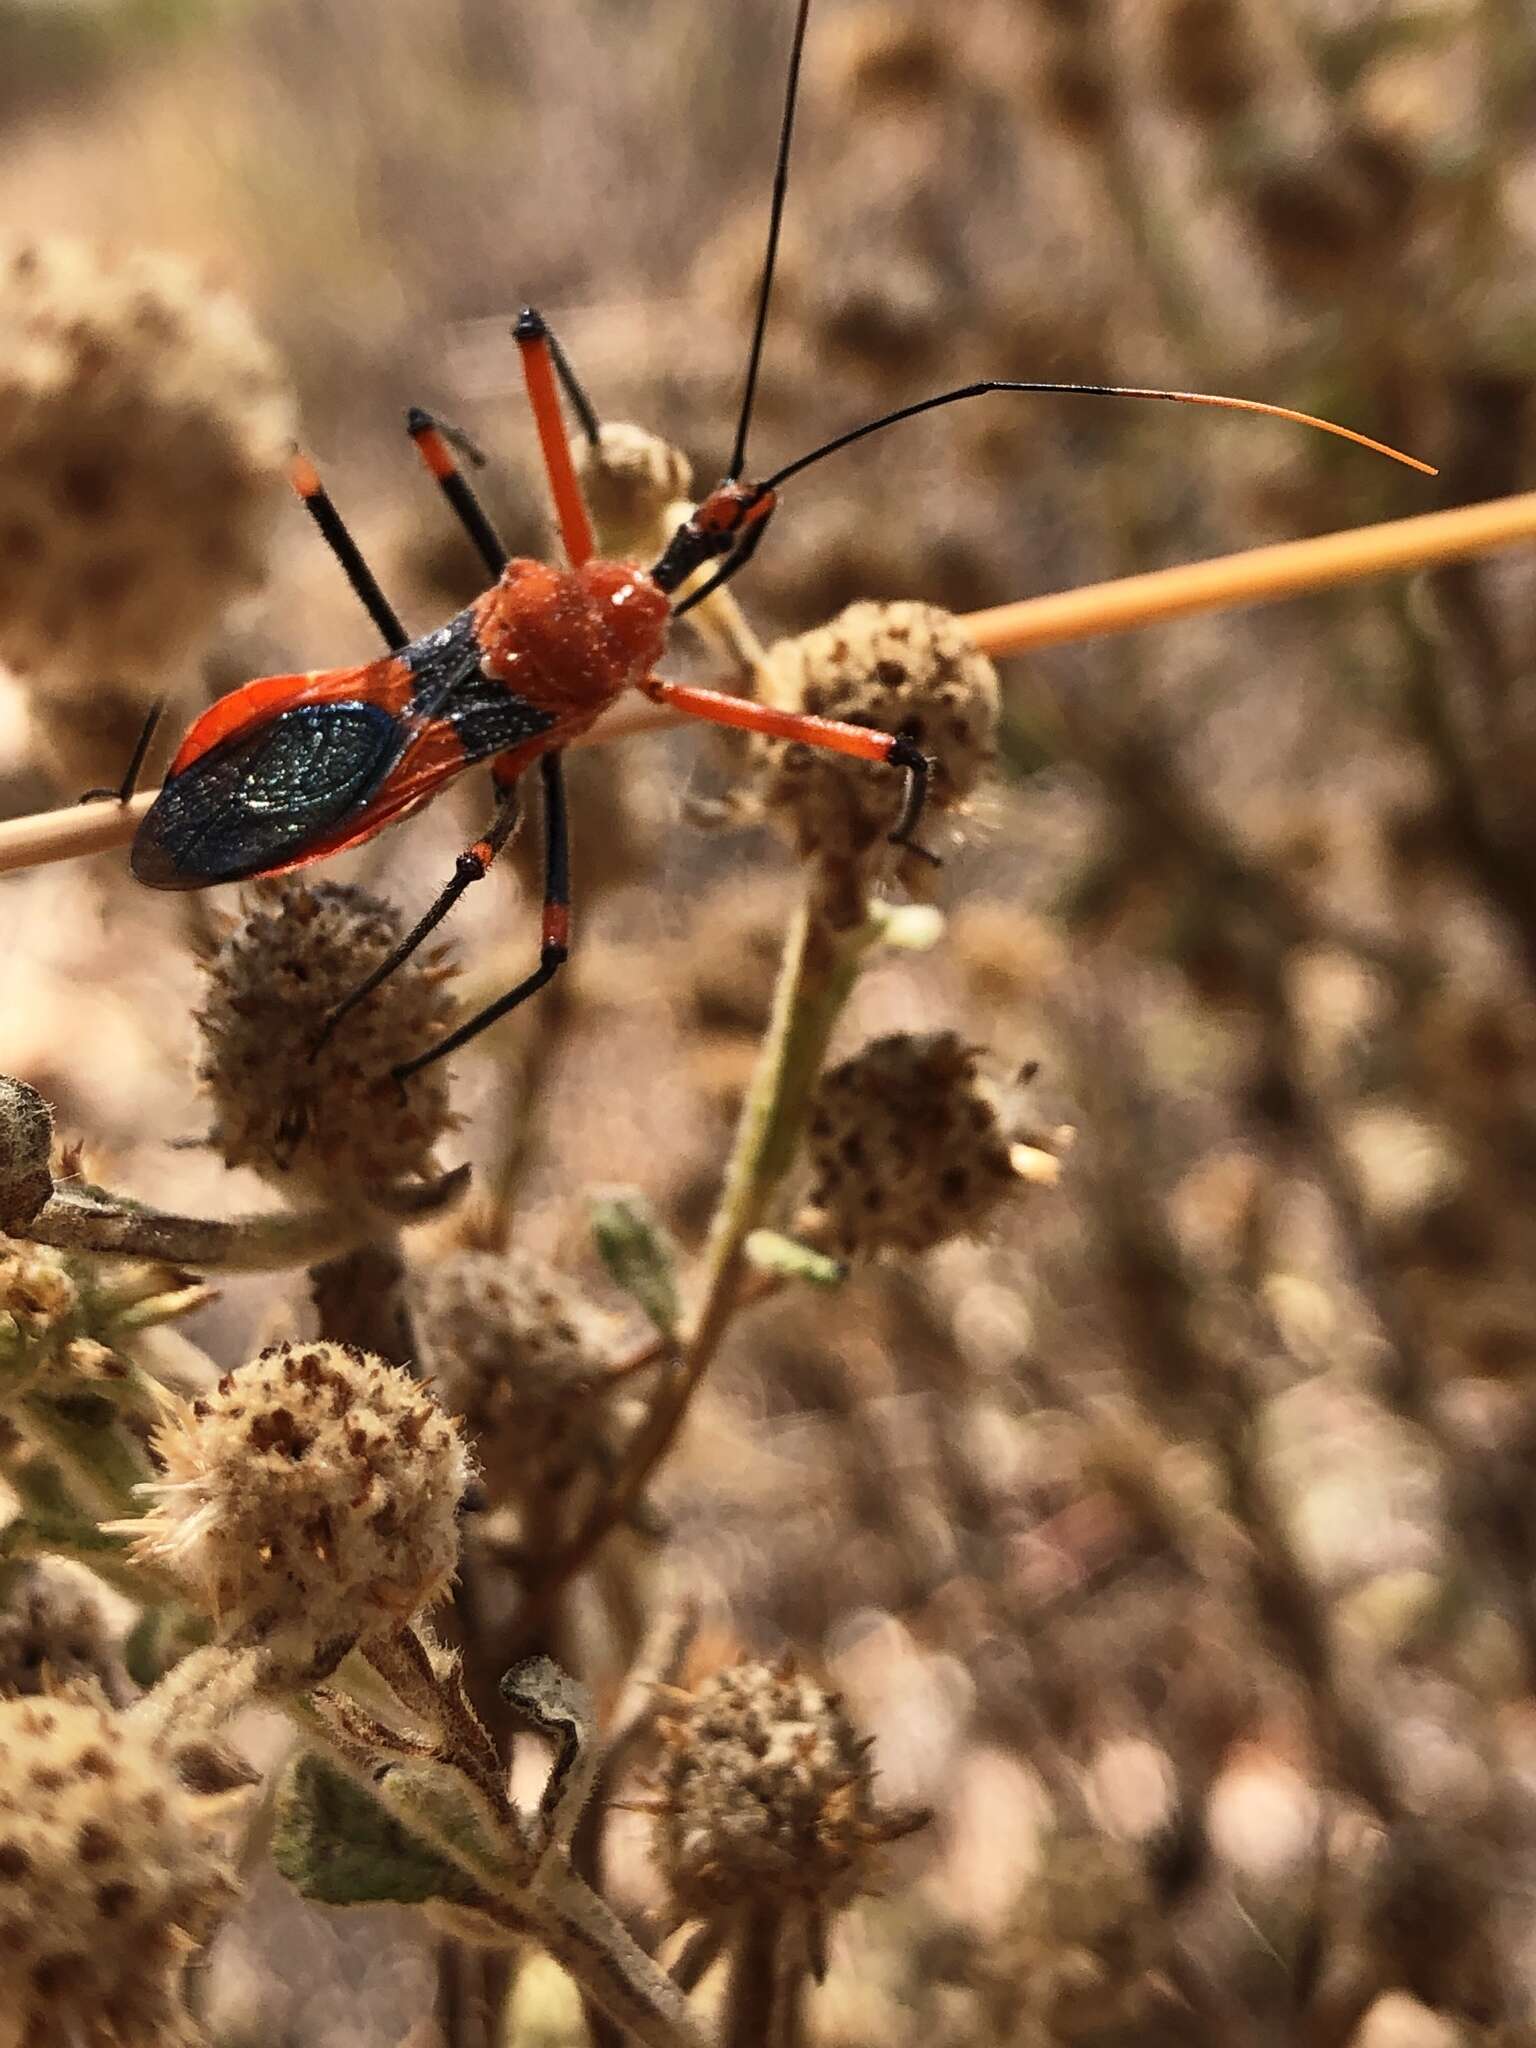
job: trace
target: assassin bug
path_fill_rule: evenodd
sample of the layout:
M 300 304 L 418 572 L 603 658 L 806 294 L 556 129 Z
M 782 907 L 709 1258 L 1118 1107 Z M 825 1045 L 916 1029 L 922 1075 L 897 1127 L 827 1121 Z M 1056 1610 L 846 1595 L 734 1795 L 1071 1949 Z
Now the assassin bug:
M 293 484 L 390 651 L 365 666 L 254 680 L 214 704 L 191 726 L 133 843 L 132 871 L 150 886 L 183 890 L 286 872 L 354 846 L 414 811 L 467 767 L 488 760 L 498 799 L 495 815 L 413 930 L 326 1021 L 324 1037 L 412 953 L 491 864 L 512 833 L 519 777 L 537 763 L 544 797 L 545 877 L 539 965 L 512 990 L 393 1073 L 398 1082 L 466 1042 L 547 984 L 568 956 L 570 872 L 561 750 L 631 687 L 686 715 L 906 769 L 908 790 L 892 840 L 913 847 L 930 765 L 911 738 L 775 708 L 657 676 L 669 625 L 746 566 L 759 546 L 784 483 L 847 445 L 918 414 L 998 390 L 1155 399 L 1249 411 L 1318 427 L 1432 474 L 1428 466 L 1342 426 L 1260 401 L 1147 388 L 989 380 L 942 392 L 858 425 L 757 481 L 745 480 L 746 452 L 778 250 L 799 76 L 811 0 L 798 1 L 770 207 L 766 249 L 730 466 L 650 568 L 600 558 L 562 421 L 560 386 L 592 438 L 597 417 L 540 315 L 525 310 L 514 330 L 567 565 L 510 559 L 456 463 L 444 430 L 426 413 L 412 412 L 407 425 L 420 455 L 496 581 L 449 623 L 414 641 L 405 632 L 307 458 L 294 459 Z M 684 588 L 709 564 L 717 565 L 701 587 Z

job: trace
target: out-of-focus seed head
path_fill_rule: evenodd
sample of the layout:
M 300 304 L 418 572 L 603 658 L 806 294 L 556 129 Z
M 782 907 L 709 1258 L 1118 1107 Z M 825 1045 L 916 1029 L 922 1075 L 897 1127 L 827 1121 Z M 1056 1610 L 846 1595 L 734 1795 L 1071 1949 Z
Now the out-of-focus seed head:
M 621 559 L 655 559 L 671 536 L 666 514 L 691 494 L 692 468 L 686 456 L 653 433 L 629 422 L 603 423 L 596 445 L 583 436 L 572 442 L 574 460 L 603 552 Z
M 939 98 L 964 79 L 958 43 L 926 9 L 907 0 L 864 0 L 831 16 L 825 28 L 819 74 L 823 91 L 859 111 L 905 111 L 911 106 Z
M 188 1403 L 174 1396 L 152 1442 L 165 1476 L 146 1490 L 155 1503 L 136 1532 L 135 1553 L 172 1571 L 231 1646 L 262 1646 L 282 1675 L 309 1681 L 330 1671 L 354 1643 L 392 1636 L 445 1592 L 459 1558 L 458 1507 L 469 1477 L 469 1462 L 458 1425 L 409 1374 L 353 1347 L 318 1343 L 276 1345 L 222 1379 L 213 1395 Z
M 1155 2041 L 1166 2037 L 1150 2029 L 1167 2000 L 1157 1977 L 1169 1945 L 1168 1918 L 1134 1846 L 1109 1835 L 1068 1834 L 1049 1839 L 1042 1868 L 1027 1883 L 1007 1929 L 994 1950 L 988 1974 L 1010 2018 L 1026 2011 L 1056 2043 L 1087 2044 L 1125 2037 Z
M 30 1222 L 52 1193 L 51 1159 L 54 1121 L 48 1105 L 34 1089 L 7 1076 L 0 1076 L 0 1227 L 19 1228 Z
M 996 672 L 951 615 L 920 602 L 855 603 L 832 622 L 772 648 L 764 693 L 774 704 L 912 738 L 933 762 L 926 817 L 954 811 L 969 797 L 994 754 L 1000 700 Z M 756 741 L 761 799 L 804 856 L 822 868 L 835 922 L 854 921 L 862 914 L 867 864 L 899 821 L 905 785 L 904 772 L 795 743 Z M 910 887 L 928 873 L 926 864 L 908 853 L 902 858 L 901 877 Z
M 21 1564 L 0 1595 L 0 1696 L 33 1696 L 77 1680 L 95 1681 L 114 1703 L 126 1703 L 131 1691 L 121 1660 L 117 1635 L 108 1616 L 99 1585 L 87 1571 L 62 1559 L 43 1557 Z
M 20 2043 L 79 2043 L 84 2048 L 186 2048 L 202 2039 L 183 2004 L 181 1984 L 189 1954 L 208 1939 L 237 1892 L 210 1803 L 185 1789 L 140 1729 L 90 1696 L 0 1700 L 0 2037 Z
M 1060 1130 L 1023 1139 L 1013 1121 L 1003 1093 L 980 1070 L 978 1053 L 952 1031 L 924 1035 L 892 1034 L 873 1041 L 822 1077 L 813 1106 L 808 1142 L 812 1175 L 810 1234 L 827 1237 L 844 1256 L 881 1251 L 922 1252 L 947 1239 L 980 1230 L 1002 1201 L 1028 1184 L 1053 1185 L 1059 1173 L 1058 1153 L 1070 1135 Z
M 610 1321 L 561 1273 L 524 1251 L 504 1255 L 468 1251 L 426 1264 L 412 1276 L 409 1294 L 420 1361 L 444 1403 L 462 1417 L 474 1440 L 493 1501 L 516 1501 L 566 1486 L 578 1472 L 605 1458 L 610 1438 Z
M 164 691 L 166 675 L 215 625 L 230 600 L 260 580 L 268 529 L 294 424 L 293 400 L 274 358 L 236 299 L 208 286 L 176 258 L 136 250 L 114 257 L 78 241 L 11 239 L 0 246 L 0 659 L 35 682 L 39 737 L 62 753 L 61 766 L 119 770 L 151 697 Z
M 354 1010 L 316 1054 L 315 1040 L 329 1012 L 367 976 L 403 935 L 403 921 L 391 905 L 354 886 L 286 878 L 256 885 L 238 922 L 207 959 L 208 994 L 199 1014 L 203 1042 L 199 1074 L 214 1107 L 210 1143 L 230 1166 L 249 1165 L 280 1183 L 325 1191 L 378 1186 L 434 1171 L 433 1147 L 450 1127 L 447 1074 L 442 1064 L 427 1068 L 401 1090 L 391 1078 L 391 1068 L 422 1051 L 454 1024 L 456 1009 L 438 956 L 412 958 Z
M 1237 0 L 1164 0 L 1158 24 L 1159 68 L 1170 98 L 1177 110 L 1217 122 L 1238 117 L 1249 103 L 1261 78 L 1242 7 Z
M 666 1747 L 655 1808 L 655 1854 L 678 1904 L 690 1917 L 716 1917 L 743 1905 L 803 1902 L 828 1907 L 842 1904 L 867 1882 L 878 1847 L 923 1824 L 920 1813 L 882 1813 L 875 1804 L 867 1743 L 858 1738 L 838 1699 L 792 1668 L 748 1661 L 705 1681 L 684 1709 L 660 1725 Z

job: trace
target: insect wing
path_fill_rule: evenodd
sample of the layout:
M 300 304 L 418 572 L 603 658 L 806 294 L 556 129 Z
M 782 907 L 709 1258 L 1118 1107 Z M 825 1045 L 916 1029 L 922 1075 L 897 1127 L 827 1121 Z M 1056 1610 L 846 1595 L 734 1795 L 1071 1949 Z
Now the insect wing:
M 411 726 L 384 705 L 355 697 L 298 703 L 240 728 L 193 757 L 170 777 L 141 824 L 132 851 L 132 869 L 139 881 L 161 888 L 188 889 L 241 879 L 297 864 L 322 845 L 334 844 L 340 827 L 366 808 L 388 778 L 411 737 Z

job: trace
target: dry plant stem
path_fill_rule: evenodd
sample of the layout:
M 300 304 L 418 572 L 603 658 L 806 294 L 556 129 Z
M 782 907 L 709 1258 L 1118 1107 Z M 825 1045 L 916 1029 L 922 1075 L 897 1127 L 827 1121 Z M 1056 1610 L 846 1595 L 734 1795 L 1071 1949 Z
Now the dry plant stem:
M 968 615 L 961 621 L 982 653 L 998 656 L 1140 629 L 1197 613 L 1271 602 L 1375 576 L 1409 572 L 1536 539 L 1536 492 L 1246 551 L 1199 563 L 1139 574 L 1075 591 L 1028 599 Z M 0 823 L 0 874 L 127 845 L 154 796 L 145 791 L 124 805 L 97 803 Z M 608 715 L 572 745 L 598 744 L 685 723 L 676 713 L 647 706 Z
M 722 2032 L 722 2048 L 765 2048 L 776 2040 L 777 1994 L 783 1919 L 777 1908 L 754 1906 L 745 1910 L 732 1945 L 729 1978 Z
M 846 932 L 832 932 L 814 917 L 808 893 L 798 907 L 786 939 L 770 1021 L 740 1120 L 722 1194 L 710 1228 L 698 1305 L 677 1366 L 665 1377 L 629 1447 L 622 1475 L 595 1507 L 529 1598 L 534 1612 L 542 1611 L 557 1591 L 584 1564 L 607 1535 L 627 1517 L 677 1437 L 693 1396 L 741 1300 L 745 1241 L 760 1224 L 798 1148 L 831 1035 L 856 980 L 864 956 L 881 932 L 875 919 Z
M 444 1211 L 468 1186 L 467 1165 L 421 1185 L 371 1191 L 370 1206 L 354 1199 L 338 1205 L 254 1213 L 223 1220 L 176 1215 L 91 1188 L 57 1189 L 21 1234 L 33 1242 L 100 1255 L 126 1255 L 202 1269 L 267 1271 L 336 1256 L 377 1235 L 381 1217 L 418 1221 Z

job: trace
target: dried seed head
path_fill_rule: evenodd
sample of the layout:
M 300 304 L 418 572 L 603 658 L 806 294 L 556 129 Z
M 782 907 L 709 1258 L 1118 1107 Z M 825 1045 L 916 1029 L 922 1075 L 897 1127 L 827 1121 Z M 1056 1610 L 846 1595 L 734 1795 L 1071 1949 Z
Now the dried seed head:
M 99 1585 L 87 1571 L 64 1560 L 46 1556 L 20 1565 L 0 1596 L 0 1696 L 30 1696 L 53 1690 L 62 1682 L 94 1679 L 112 1701 L 125 1702 L 130 1690 Z
M 889 1249 L 915 1253 L 982 1227 L 999 1203 L 1028 1183 L 1052 1185 L 1059 1173 L 1057 1155 L 1071 1134 L 1059 1130 L 1023 1141 L 1000 1091 L 978 1072 L 978 1053 L 952 1031 L 925 1035 L 893 1034 L 873 1041 L 822 1078 L 813 1107 L 808 1140 L 813 1179 L 810 1230 L 829 1239 L 846 1256 Z
M 920 602 L 855 603 L 832 622 L 772 648 L 764 694 L 775 704 L 909 737 L 934 763 L 929 788 L 929 814 L 953 811 L 970 795 L 993 755 L 999 708 L 997 673 L 951 615 Z M 793 743 L 757 740 L 761 799 L 786 828 L 802 857 L 820 862 L 834 899 L 846 899 L 852 917 L 860 916 L 864 889 L 863 865 L 898 823 L 905 784 L 904 772 Z M 910 885 L 927 867 L 909 855 L 903 860 L 902 879 Z
M 660 1725 L 667 1746 L 656 1804 L 655 1855 L 681 1908 L 691 1916 L 712 1917 L 742 1905 L 801 1900 L 825 1906 L 840 1904 L 862 1888 L 878 1847 L 922 1824 L 920 1814 L 883 1813 L 875 1806 L 868 1746 L 856 1734 L 837 1698 L 794 1669 L 751 1662 L 723 1671 L 703 1684 L 686 1707 Z
M 268 527 L 294 422 L 293 401 L 271 353 L 234 297 L 208 288 L 178 259 L 136 250 L 114 259 L 79 241 L 11 242 L 0 248 L 0 660 L 36 679 L 40 736 L 68 748 L 63 766 L 109 758 L 119 764 L 166 672 L 213 627 L 230 599 L 260 581 Z
M 191 1403 L 167 1396 L 168 1413 L 152 1440 L 166 1476 L 146 1489 L 155 1504 L 137 1529 L 136 1554 L 172 1570 L 232 1646 L 261 1645 L 283 1674 L 306 1680 L 328 1673 L 355 1642 L 391 1636 L 443 1593 L 457 1565 L 457 1511 L 470 1468 L 458 1425 L 410 1375 L 352 1347 L 314 1343 L 276 1345 L 221 1380 L 214 1394 Z
M 89 1695 L 0 1701 L 0 2010 L 7 2041 L 81 2043 L 83 2048 L 180 2048 L 201 2039 L 182 2002 L 181 1981 L 189 1953 L 206 1941 L 237 1891 L 209 1804 L 186 1790 L 132 1719 L 115 1714 Z
M 1151 2021 L 1164 2000 L 1157 1974 L 1169 1945 L 1167 1916 L 1134 1846 L 1108 1835 L 1063 1835 L 1048 1841 L 1043 1867 L 1028 1885 L 996 1950 L 990 1974 L 1012 2017 L 1021 2005 L 1058 2043 L 1087 2044 L 1131 2035 Z
M 609 1323 L 561 1273 L 523 1251 L 502 1256 L 469 1251 L 429 1264 L 412 1276 L 409 1293 L 420 1359 L 445 1404 L 462 1416 L 474 1439 L 492 1499 L 499 1502 L 566 1485 L 576 1473 L 605 1456 L 610 1434 Z
M 53 1138 L 53 1117 L 47 1104 L 35 1090 L 7 1076 L 0 1076 L 0 1226 L 19 1228 L 30 1222 L 52 1193 L 51 1157 Z
M 202 1289 L 168 1284 L 165 1268 L 136 1262 L 104 1262 L 0 1236 L 0 1409 L 30 1393 L 80 1393 L 87 1382 L 124 1381 L 131 1375 L 129 1348 L 135 1333 L 184 1313 L 204 1297 Z
M 199 1076 L 211 1096 L 214 1115 L 210 1141 L 230 1166 L 247 1165 L 284 1184 L 326 1190 L 383 1185 L 433 1170 L 432 1148 L 449 1127 L 447 1072 L 442 1065 L 427 1068 L 402 1091 L 391 1078 L 392 1067 L 422 1051 L 451 1026 L 457 1012 L 440 967 L 415 956 L 351 1013 L 316 1054 L 314 1041 L 331 1010 L 366 978 L 403 934 L 403 922 L 392 906 L 354 886 L 288 878 L 256 885 L 240 919 L 207 960 L 208 997 L 199 1017 L 204 1040 Z
M 596 446 L 583 436 L 571 444 L 575 463 L 603 551 L 620 559 L 656 557 L 669 539 L 668 512 L 691 494 L 692 468 L 685 455 L 644 428 L 625 422 L 603 423 Z

